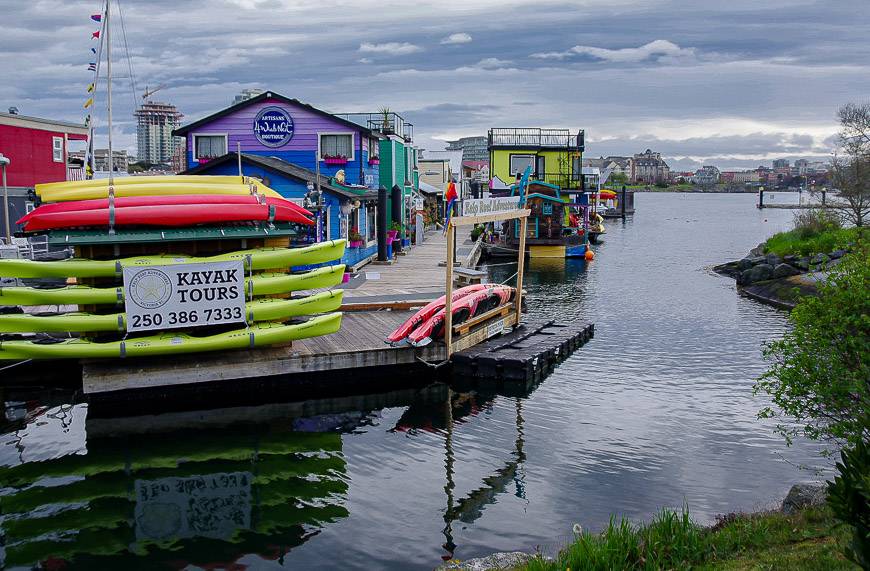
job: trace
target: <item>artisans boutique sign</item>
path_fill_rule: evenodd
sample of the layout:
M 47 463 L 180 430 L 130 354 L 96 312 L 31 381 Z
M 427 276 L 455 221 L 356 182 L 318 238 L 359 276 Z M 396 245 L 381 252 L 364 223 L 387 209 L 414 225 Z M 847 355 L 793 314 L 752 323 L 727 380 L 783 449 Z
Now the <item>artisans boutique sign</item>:
M 294 122 L 288 111 L 280 107 L 274 106 L 262 108 L 253 120 L 253 131 L 258 141 L 265 146 L 274 148 L 283 146 L 291 140 L 294 134 Z
M 244 278 L 242 261 L 223 262 L 139 267 L 124 267 L 123 276 L 127 332 L 184 328 L 246 321 Z

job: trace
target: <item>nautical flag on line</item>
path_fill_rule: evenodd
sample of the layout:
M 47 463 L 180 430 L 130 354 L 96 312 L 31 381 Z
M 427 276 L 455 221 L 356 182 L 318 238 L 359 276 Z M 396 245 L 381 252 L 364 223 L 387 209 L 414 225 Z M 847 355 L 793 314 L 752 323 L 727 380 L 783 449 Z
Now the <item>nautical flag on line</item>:
M 90 127 L 91 121 L 91 116 L 90 114 L 86 116 L 85 121 L 85 125 L 88 127 Z
M 96 54 L 97 52 L 96 48 L 92 47 L 90 48 L 92 52 L 92 53 Z
M 95 15 L 91 15 L 91 19 L 96 22 L 101 22 L 102 16 L 101 14 L 93 14 Z
M 92 83 L 88 85 L 87 90 L 88 93 L 92 93 L 93 92 L 95 88 L 95 84 L 93 83 Z
M 100 31 L 98 30 L 92 33 L 92 38 L 99 38 L 100 36 Z
M 88 69 L 90 71 L 96 71 L 96 64 L 95 62 L 91 62 L 90 64 L 89 62 Z
M 85 102 L 84 107 L 86 109 L 93 105 L 94 101 L 92 97 Z

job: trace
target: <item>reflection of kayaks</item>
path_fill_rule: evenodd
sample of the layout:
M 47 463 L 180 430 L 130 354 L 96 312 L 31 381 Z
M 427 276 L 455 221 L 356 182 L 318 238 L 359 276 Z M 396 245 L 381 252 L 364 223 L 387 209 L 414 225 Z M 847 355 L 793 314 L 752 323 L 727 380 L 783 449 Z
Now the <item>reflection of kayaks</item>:
M 515 289 L 508 286 L 492 285 L 483 290 L 469 293 L 462 297 L 451 306 L 451 310 L 454 325 L 458 325 L 470 318 L 506 303 L 512 299 Z M 409 344 L 419 347 L 427 345 L 437 338 L 443 336 L 443 330 L 446 314 L 446 307 L 443 308 L 409 334 L 408 338 Z
M 88 226 L 153 226 L 166 227 L 189 226 L 208 223 L 223 223 L 257 221 L 276 221 L 310 225 L 315 223 L 294 209 L 284 205 L 255 204 L 195 204 L 173 205 L 134 206 L 112 209 L 75 210 L 68 212 L 40 212 L 38 207 L 26 222 L 24 230 L 29 232 Z
M 199 257 L 168 255 L 157 255 L 111 260 L 70 259 L 59 261 L 42 261 L 11 259 L 0 261 L 0 277 L 34 278 L 45 277 L 112 277 L 120 275 L 124 267 L 146 267 L 156 265 L 170 265 L 190 263 L 201 263 L 239 260 L 243 262 L 245 270 L 262 270 L 323 263 L 338 259 L 343 255 L 346 241 L 342 239 L 317 243 L 310 246 L 299 248 L 263 248 L 240 251 L 208 257 Z
M 24 306 L 47 305 L 118 305 L 124 303 L 124 292 L 122 287 L 97 288 L 89 286 L 74 285 L 51 288 L 19 287 L 0 287 L 0 305 L 17 305 Z M 274 295 L 298 291 L 333 287 L 341 283 L 345 267 L 343 263 L 314 269 L 310 271 L 290 274 L 272 273 L 255 274 L 245 279 L 245 288 L 248 296 Z
M 113 203 L 116 209 L 131 207 L 206 204 L 256 204 L 263 203 L 278 206 L 284 206 L 293 209 L 306 216 L 312 216 L 311 212 L 284 198 L 262 197 L 251 195 L 229 195 L 193 194 L 192 195 L 146 196 L 137 196 L 116 198 Z M 34 217 L 44 214 L 53 214 L 61 212 L 71 212 L 85 210 L 101 210 L 110 208 L 109 198 L 43 204 L 18 220 L 16 224 L 24 224 Z
M 0 315 L 0 333 L 45 332 L 83 332 L 106 331 L 126 331 L 126 313 L 99 314 L 74 312 L 61 314 L 14 314 Z M 248 323 L 271 321 L 285 321 L 293 317 L 332 312 L 340 307 L 343 295 L 343 290 L 334 290 L 295 299 L 278 299 L 270 298 L 254 300 L 246 304 L 246 319 Z
M 119 341 L 95 342 L 77 338 L 49 343 L 18 340 L 0 342 L 0 360 L 79 358 L 113 358 L 163 355 L 250 348 L 284 343 L 295 340 L 331 334 L 339 330 L 342 313 L 333 313 L 312 318 L 299 324 L 283 325 L 272 323 L 261 323 L 245 328 L 203 337 L 195 337 L 190 335 L 167 333 Z
M 402 324 L 386 338 L 386 342 L 392 345 L 400 345 L 406 343 L 408 335 L 416 328 L 427 320 L 444 306 L 446 301 L 446 296 L 443 296 L 431 302 L 419 310 L 410 318 Z M 476 284 L 457 289 L 454 291 L 451 297 L 452 303 L 473 292 L 482 290 L 489 286 L 481 284 Z

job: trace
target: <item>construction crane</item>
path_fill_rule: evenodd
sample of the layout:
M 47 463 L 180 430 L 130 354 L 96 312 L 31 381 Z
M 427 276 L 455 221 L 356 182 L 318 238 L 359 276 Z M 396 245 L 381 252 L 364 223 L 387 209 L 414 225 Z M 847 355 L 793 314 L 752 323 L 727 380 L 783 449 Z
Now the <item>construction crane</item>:
M 165 84 L 160 84 L 155 88 L 150 90 L 146 84 L 146 88 L 142 96 L 143 101 L 155 93 L 168 86 Z

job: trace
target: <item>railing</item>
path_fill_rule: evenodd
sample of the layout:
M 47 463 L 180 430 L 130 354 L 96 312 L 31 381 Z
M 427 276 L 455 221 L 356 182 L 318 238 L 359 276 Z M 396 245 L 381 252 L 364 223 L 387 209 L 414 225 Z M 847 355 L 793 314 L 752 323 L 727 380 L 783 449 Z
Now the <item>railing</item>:
M 392 134 L 400 136 L 407 142 L 412 142 L 413 138 L 413 125 L 396 113 L 391 112 L 386 115 L 382 113 L 354 113 L 336 114 L 336 117 L 352 122 L 367 128 L 387 135 Z
M 579 130 L 576 135 L 572 135 L 569 129 L 514 128 L 491 128 L 488 133 L 488 147 L 506 147 L 559 148 L 584 150 L 584 130 Z

